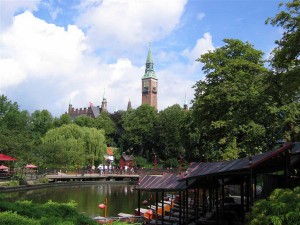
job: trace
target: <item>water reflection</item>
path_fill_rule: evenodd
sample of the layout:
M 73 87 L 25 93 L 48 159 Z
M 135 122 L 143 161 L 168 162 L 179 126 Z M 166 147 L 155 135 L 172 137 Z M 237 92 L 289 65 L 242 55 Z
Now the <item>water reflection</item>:
M 6 193 L 7 197 L 10 201 L 23 200 L 31 200 L 37 203 L 44 203 L 50 200 L 61 203 L 66 202 L 75 201 L 78 205 L 78 210 L 82 213 L 90 217 L 103 216 L 104 214 L 103 210 L 99 209 L 98 205 L 105 202 L 105 198 L 108 197 L 108 203 L 107 216 L 115 216 L 120 212 L 133 214 L 135 209 L 138 205 L 138 196 L 137 192 L 131 189 L 135 187 L 132 185 L 113 183 L 102 183 L 97 185 L 82 185 L 45 188 L 34 190 L 24 191 L 20 191 L 12 193 Z M 141 193 L 141 200 L 150 198 L 147 193 Z

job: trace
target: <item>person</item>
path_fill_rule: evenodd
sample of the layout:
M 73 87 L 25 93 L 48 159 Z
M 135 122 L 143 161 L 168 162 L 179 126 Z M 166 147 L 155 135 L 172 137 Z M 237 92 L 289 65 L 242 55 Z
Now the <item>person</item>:
M 100 175 L 103 174 L 103 165 L 101 163 L 98 167 L 100 174 Z
M 131 174 L 134 174 L 135 172 L 133 167 L 131 167 Z

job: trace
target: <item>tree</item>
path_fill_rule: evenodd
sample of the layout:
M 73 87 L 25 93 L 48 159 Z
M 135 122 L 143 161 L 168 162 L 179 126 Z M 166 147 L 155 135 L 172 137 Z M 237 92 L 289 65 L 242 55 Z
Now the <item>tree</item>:
M 42 136 L 43 135 L 51 128 L 52 128 L 53 122 L 53 118 L 50 112 L 49 111 L 44 109 L 45 110 L 39 111 L 40 110 L 35 110 L 31 115 L 30 121 L 31 125 L 31 130 L 36 133 L 38 133 Z
M 113 142 L 114 142 L 116 146 L 120 146 L 122 150 L 122 141 L 121 141 L 124 131 L 122 124 L 122 114 L 126 113 L 124 112 L 126 111 L 117 111 L 112 114 L 110 114 L 110 117 L 113 122 L 115 125 L 116 130 L 114 134 L 113 135 Z
M 255 203 L 251 211 L 249 218 L 249 225 L 267 225 L 271 224 L 286 225 L 292 225 L 299 224 L 300 218 L 300 212 L 299 214 L 300 206 L 299 202 L 300 198 L 300 188 L 298 187 L 293 190 L 288 189 L 282 190 L 284 189 L 275 189 L 272 193 L 268 199 L 263 199 L 256 202 Z
M 175 158 L 185 154 L 181 141 L 180 130 L 183 124 L 184 115 L 185 113 L 181 107 L 177 104 L 165 109 L 159 112 L 157 122 L 157 124 L 155 128 L 156 138 L 159 148 L 159 152 L 155 152 L 160 156 L 161 159 L 166 160 L 172 157 Z
M 17 157 L 23 156 L 29 153 L 32 148 L 33 141 L 34 139 L 29 130 L 28 126 L 30 117 L 28 111 L 20 111 L 17 103 L 10 101 L 6 96 L 2 95 L 0 97 L 0 147 L 1 153 L 8 154 Z
M 193 114 L 192 111 L 184 111 L 184 116 L 180 130 L 181 142 L 185 150 L 185 158 L 190 161 L 199 161 L 203 160 L 203 158 L 204 152 L 200 152 L 199 147 L 199 140 L 200 134 L 199 130 L 192 117 Z
M 66 114 L 63 114 L 59 117 L 61 118 L 55 118 L 53 121 L 53 126 L 55 127 L 59 127 L 63 125 L 71 124 L 72 122 L 70 115 Z
M 76 117 L 74 123 L 82 127 L 94 127 L 95 125 L 95 119 L 91 117 L 87 116 L 78 116 L 80 117 Z
M 103 129 L 105 132 L 106 142 L 111 146 L 115 145 L 114 144 L 114 142 L 113 138 L 115 134 L 116 130 L 116 126 L 109 116 L 109 114 L 105 113 L 101 113 L 101 115 L 95 119 L 95 128 L 99 129 Z
M 273 71 L 273 73 L 269 80 L 271 81 L 268 89 L 272 91 L 272 95 L 276 100 L 276 106 L 272 109 L 278 114 L 285 115 L 281 118 L 283 122 L 279 124 L 282 131 L 280 133 L 281 137 L 288 141 L 300 140 L 300 111 L 299 113 L 300 104 L 300 58 L 300 0 L 294 0 L 284 4 L 282 3 L 278 6 L 282 7 L 285 6 L 285 10 L 281 11 L 273 18 L 268 18 L 266 22 L 274 26 L 281 27 L 284 31 L 281 39 L 276 41 L 277 46 L 272 53 L 271 64 Z
M 273 51 L 274 57 L 273 55 L 272 63 L 273 67 L 288 70 L 295 67 L 299 70 L 300 56 L 300 44 L 299 46 L 300 40 L 300 0 L 293 0 L 286 3 L 286 11 L 282 11 L 277 14 L 274 18 L 268 18 L 265 24 L 269 23 L 274 26 L 280 26 L 285 30 L 281 39 L 276 41 L 277 47 Z M 280 3 L 280 8 L 285 4 Z
M 199 130 L 199 150 L 205 154 L 210 160 L 235 158 L 238 156 L 244 156 L 248 154 L 254 154 L 262 150 L 265 144 L 267 131 L 263 119 L 268 113 L 268 108 L 264 105 L 266 97 L 261 95 L 264 91 L 266 87 L 264 79 L 268 71 L 263 65 L 264 61 L 262 59 L 263 54 L 261 51 L 254 49 L 250 43 L 234 39 L 223 39 L 226 45 L 201 56 L 198 61 L 204 63 L 203 70 L 206 75 L 205 80 L 197 82 L 195 86 L 195 97 L 193 101 L 193 118 Z
M 58 128 L 55 128 L 48 131 L 43 139 L 43 144 L 46 144 L 46 147 L 52 144 L 60 145 L 63 150 L 62 155 L 66 156 L 65 159 L 67 164 L 74 165 L 80 165 L 87 164 L 94 165 L 95 160 L 102 159 L 106 148 L 105 139 L 103 130 L 98 130 L 94 128 L 80 127 L 74 124 L 64 125 Z
M 130 110 L 122 114 L 122 126 L 124 130 L 124 133 L 122 137 L 122 144 L 125 149 L 132 149 L 132 153 L 137 154 L 135 155 L 143 156 L 149 159 L 153 153 L 155 144 L 154 143 L 153 132 L 157 119 L 157 112 L 155 108 L 147 104 L 143 104 L 135 110 Z

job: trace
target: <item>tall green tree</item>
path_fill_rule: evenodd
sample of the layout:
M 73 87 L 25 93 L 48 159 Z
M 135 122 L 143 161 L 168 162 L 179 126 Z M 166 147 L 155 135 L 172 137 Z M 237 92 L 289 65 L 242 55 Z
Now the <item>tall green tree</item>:
M 29 153 L 32 148 L 33 143 L 34 139 L 31 133 L 30 133 L 28 125 L 30 120 L 30 116 L 28 112 L 24 110 L 20 112 L 18 103 L 10 101 L 5 95 L 1 95 L 0 98 L 0 149 L 1 153 L 8 154 L 18 158 L 23 156 Z
M 206 76 L 204 80 L 198 81 L 195 86 L 195 97 L 193 101 L 193 118 L 199 130 L 199 143 L 200 151 L 205 153 L 206 157 L 213 160 L 220 159 L 231 159 L 250 154 L 254 154 L 262 150 L 265 144 L 266 135 L 267 131 L 263 119 L 268 112 L 268 108 L 264 106 L 265 100 L 265 96 L 260 95 L 265 91 L 265 85 L 264 78 L 268 71 L 264 66 L 264 62 L 262 58 L 263 52 L 257 50 L 249 43 L 234 39 L 224 39 L 225 45 L 201 56 L 198 60 L 204 64 L 203 71 Z
M 90 128 L 95 126 L 95 119 L 91 117 L 87 116 L 78 116 L 80 117 L 76 117 L 74 123 L 82 127 L 90 127 Z
M 281 121 L 278 123 L 281 128 L 280 137 L 285 139 L 287 141 L 291 141 L 300 140 L 300 116 L 299 112 L 300 104 L 300 46 L 300 0 L 293 0 L 288 2 L 279 4 L 279 7 L 284 9 L 278 13 L 275 17 L 267 19 L 266 23 L 269 23 L 274 26 L 281 27 L 283 30 L 282 38 L 276 41 L 276 46 L 272 53 L 271 64 L 273 73 L 269 80 L 271 81 L 268 89 L 272 92 L 272 96 L 276 101 L 276 106 L 272 109 L 282 116 Z
M 126 151 L 127 150 L 132 149 L 131 153 L 141 156 L 143 156 L 149 159 L 154 152 L 155 148 L 154 133 L 154 128 L 157 121 L 157 112 L 155 108 L 147 104 L 143 104 L 135 110 L 130 110 L 122 114 L 122 124 L 124 131 L 122 138 L 122 144 Z
M 53 126 L 55 127 L 59 127 L 63 125 L 71 124 L 72 122 L 70 115 L 66 114 L 62 114 L 59 118 L 54 118 L 53 122 Z
M 116 126 L 110 117 L 108 113 L 101 113 L 101 115 L 95 119 L 95 128 L 104 130 L 105 131 L 106 143 L 110 145 L 110 146 L 114 146 L 115 145 L 114 141 L 113 137 L 114 138 L 116 130 Z
M 279 7 L 283 8 L 285 5 L 285 10 L 283 10 L 277 14 L 274 18 L 268 18 L 266 21 L 267 25 L 269 23 L 274 26 L 282 27 L 284 31 L 281 39 L 276 41 L 277 47 L 273 50 L 273 54 L 272 63 L 273 67 L 279 69 L 283 69 L 287 71 L 291 69 L 295 69 L 296 66 L 299 71 L 300 59 L 300 44 L 299 46 L 300 40 L 300 0 L 293 0 L 286 3 L 280 3 Z
M 180 130 L 181 142 L 185 150 L 185 155 L 181 156 L 184 157 L 189 161 L 197 161 L 202 160 L 204 153 L 205 152 L 201 152 L 199 146 L 199 140 L 200 134 L 199 129 L 192 118 L 193 114 L 191 110 L 187 111 L 184 111 L 184 116 Z
M 53 118 L 50 112 L 49 111 L 44 109 L 45 110 L 39 111 L 41 110 L 35 110 L 31 115 L 30 123 L 31 127 L 31 130 L 36 133 L 39 133 L 41 136 L 45 134 L 48 130 L 52 128 L 53 124 Z
M 48 131 L 43 139 L 44 148 L 48 148 L 50 152 L 49 144 L 59 145 L 63 151 L 62 154 L 66 156 L 65 160 L 66 164 L 75 165 L 86 165 L 84 164 L 94 165 L 96 159 L 97 160 L 102 159 L 106 148 L 105 138 L 103 130 L 98 130 L 95 128 L 80 127 L 75 124 L 65 125 L 58 128 L 55 128 Z
M 155 129 L 156 135 L 156 139 L 159 148 L 156 153 L 160 156 L 161 159 L 166 160 L 170 158 L 178 158 L 185 155 L 184 149 L 181 141 L 180 130 L 183 124 L 185 113 L 181 107 L 177 104 L 169 107 L 159 112 L 157 122 Z

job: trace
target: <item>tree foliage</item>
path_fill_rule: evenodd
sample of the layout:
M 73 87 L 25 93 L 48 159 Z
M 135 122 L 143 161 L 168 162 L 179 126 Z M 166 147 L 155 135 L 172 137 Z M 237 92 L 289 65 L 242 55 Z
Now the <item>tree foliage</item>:
M 286 189 L 286 190 L 281 189 L 277 189 L 273 191 L 269 199 L 265 199 L 256 201 L 252 209 L 249 219 L 249 225 L 267 225 L 271 224 L 278 225 L 293 225 L 300 224 L 300 187 L 298 187 L 293 190 Z
M 69 224 L 76 225 L 84 225 L 88 224 L 93 225 L 98 223 L 92 219 L 82 215 L 76 209 L 77 205 L 73 202 L 65 203 L 58 203 L 50 201 L 43 204 L 37 204 L 30 201 L 20 201 L 12 203 L 2 200 L 0 202 L 0 218 L 1 224 L 12 225 L 16 224 L 25 225 L 37 225 L 50 224 L 65 225 Z
M 272 60 L 272 64 L 275 68 L 287 70 L 296 67 L 299 69 L 300 58 L 300 44 L 299 46 L 300 40 L 300 0 L 293 0 L 284 4 L 282 3 L 278 6 L 283 7 L 284 5 L 286 9 L 280 12 L 273 18 L 268 18 L 266 22 L 267 24 L 269 23 L 274 26 L 282 27 L 284 31 L 281 39 L 276 41 L 277 47 L 273 51 L 274 56 Z
M 177 104 L 165 109 L 159 112 L 157 122 L 155 129 L 158 151 L 157 153 L 163 161 L 172 157 L 179 157 L 179 155 L 184 155 L 184 151 L 181 139 L 180 133 L 180 129 L 182 125 L 184 119 L 185 113 L 181 107 Z
M 262 59 L 263 53 L 257 50 L 249 43 L 233 39 L 224 39 L 225 45 L 215 50 L 201 56 L 198 61 L 204 63 L 203 70 L 206 75 L 205 80 L 197 82 L 195 86 L 195 96 L 193 108 L 193 119 L 197 125 L 200 133 L 200 147 L 210 159 L 227 159 L 234 158 L 239 155 L 252 154 L 261 151 L 267 131 L 262 119 L 268 110 L 264 105 L 264 96 L 261 95 L 265 89 L 264 78 L 267 73 L 267 69 L 263 65 L 264 61 Z
M 53 129 L 48 131 L 43 139 L 43 148 L 49 149 L 46 151 L 55 151 L 51 146 L 51 144 L 59 145 L 62 151 L 62 155 L 66 156 L 65 160 L 69 160 L 65 164 L 78 165 L 82 165 L 87 164 L 94 165 L 95 161 L 103 158 L 103 155 L 106 148 L 105 141 L 104 133 L 102 130 L 98 130 L 94 128 L 80 127 L 74 124 L 64 125 L 58 128 Z
M 157 112 L 155 108 L 147 104 L 143 104 L 135 110 L 130 110 L 122 114 L 122 124 L 124 132 L 122 138 L 122 143 L 124 148 L 128 149 L 132 149 L 132 153 L 140 156 L 144 156 L 147 158 L 151 158 L 151 154 L 153 153 L 154 149 L 154 127 L 156 123 L 157 119 Z
M 279 7 L 284 9 L 278 13 L 275 17 L 267 19 L 266 23 L 269 23 L 274 26 L 281 27 L 283 30 L 282 38 L 274 43 L 278 44 L 272 52 L 271 65 L 274 73 L 269 80 L 273 83 L 273 88 L 270 83 L 269 89 L 272 90 L 272 97 L 276 99 L 276 105 L 274 105 L 274 111 L 277 110 L 277 113 L 282 115 L 282 137 L 289 141 L 294 141 L 300 138 L 300 116 L 299 112 L 300 104 L 300 48 L 300 0 L 292 0 L 292 1 L 280 4 Z

